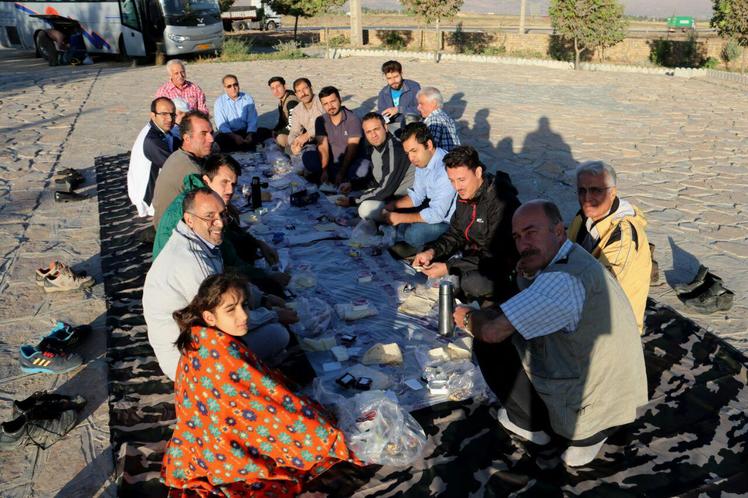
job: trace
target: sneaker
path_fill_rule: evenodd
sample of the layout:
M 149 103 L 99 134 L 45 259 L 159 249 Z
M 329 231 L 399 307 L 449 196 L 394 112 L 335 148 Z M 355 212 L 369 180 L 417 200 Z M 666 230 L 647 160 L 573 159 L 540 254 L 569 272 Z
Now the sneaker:
M 56 191 L 54 194 L 55 201 L 64 203 L 68 202 L 72 202 L 81 201 L 87 199 L 87 197 L 77 193 L 73 192 L 60 191 Z
M 59 269 L 58 273 L 46 277 L 43 281 L 43 287 L 45 292 L 53 292 L 66 291 L 87 288 L 95 284 L 93 277 L 80 275 L 72 271 L 69 267 L 66 266 Z
M 30 345 L 23 345 L 20 349 L 20 360 L 22 372 L 31 373 L 40 373 L 61 374 L 73 370 L 82 364 L 82 358 L 77 354 L 73 353 L 67 354 L 57 353 L 50 351 L 42 351 L 35 347 Z
M 26 399 L 18 401 L 13 401 L 12 409 L 14 418 L 28 413 L 36 409 L 36 417 L 42 417 L 45 415 L 55 415 L 67 410 L 74 410 L 79 411 L 86 405 L 86 399 L 79 395 L 73 397 L 65 395 L 56 394 L 45 391 L 38 391 Z
M 78 424 L 78 412 L 74 409 L 65 410 L 61 412 L 50 414 L 51 408 L 41 405 L 32 410 L 26 415 L 26 427 L 27 439 L 26 444 L 33 444 L 45 450 L 60 440 L 72 430 Z
M 37 346 L 40 351 L 66 352 L 81 342 L 88 334 L 91 330 L 91 326 L 85 325 L 74 327 L 64 322 L 58 321 L 47 336 L 46 335 Z
M 541 446 L 547 445 L 551 439 L 547 433 L 543 431 L 530 431 L 522 428 L 513 423 L 509 418 L 506 409 L 500 406 L 497 413 L 497 420 L 504 429 L 519 436 L 525 440 L 538 445 Z
M 36 269 L 35 276 L 35 280 L 38 286 L 44 286 L 44 280 L 48 277 L 57 274 L 61 268 L 66 266 L 65 264 L 58 261 L 51 261 L 48 268 L 40 268 Z
M 26 431 L 26 424 L 27 420 L 25 415 L 21 415 L 10 421 L 0 424 L 0 451 L 9 451 L 16 450 L 26 444 L 28 437 Z

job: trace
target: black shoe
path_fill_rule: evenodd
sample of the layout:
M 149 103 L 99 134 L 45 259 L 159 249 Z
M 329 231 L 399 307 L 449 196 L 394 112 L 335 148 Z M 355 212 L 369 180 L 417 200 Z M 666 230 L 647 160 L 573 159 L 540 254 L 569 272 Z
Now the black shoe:
M 47 391 L 40 391 L 23 400 L 13 402 L 13 415 L 16 417 L 31 412 L 36 409 L 39 417 L 47 416 L 53 418 L 62 412 L 68 410 L 74 410 L 79 411 L 86 405 L 86 399 L 79 395 L 74 397 L 46 392 Z
M 42 405 L 35 408 L 30 412 L 25 415 L 26 419 L 27 444 L 33 444 L 45 450 L 60 440 L 72 430 L 78 424 L 78 414 L 76 410 L 72 409 L 63 411 L 56 414 L 50 411 L 53 407 L 47 408 Z
M 58 321 L 48 334 L 45 336 L 37 346 L 37 349 L 44 351 L 51 351 L 57 353 L 68 353 L 86 337 L 89 335 L 92 329 L 89 325 L 72 326 L 64 322 Z
M 406 259 L 413 258 L 417 254 L 418 249 L 405 242 L 399 241 L 392 246 L 387 250 L 397 259 Z
M 70 202 L 81 201 L 87 199 L 87 197 L 74 192 L 70 192 L 56 191 L 55 194 L 55 201 L 60 202 Z
M 22 415 L 10 421 L 4 422 L 0 425 L 0 451 L 8 451 L 15 450 L 25 445 L 28 440 L 26 429 L 27 420 L 25 415 Z
M 75 189 L 82 184 L 82 180 L 79 180 L 73 177 L 62 177 L 55 179 L 55 187 L 57 191 L 71 192 Z
M 734 293 L 723 287 L 722 282 L 714 279 L 712 274 L 708 273 L 704 286 L 691 293 L 679 296 L 683 303 L 690 308 L 702 314 L 710 314 L 719 311 L 728 311 L 732 306 L 734 299 Z
M 62 170 L 55 174 L 53 178 L 56 180 L 62 178 L 70 178 L 75 180 L 79 182 L 79 183 L 83 183 L 85 180 L 84 176 L 77 170 L 71 168 L 67 168 Z
M 676 293 L 680 295 L 689 293 L 695 291 L 699 287 L 704 284 L 708 272 L 708 268 L 701 264 L 698 269 L 696 274 L 690 283 L 682 283 L 674 284 L 673 287 Z

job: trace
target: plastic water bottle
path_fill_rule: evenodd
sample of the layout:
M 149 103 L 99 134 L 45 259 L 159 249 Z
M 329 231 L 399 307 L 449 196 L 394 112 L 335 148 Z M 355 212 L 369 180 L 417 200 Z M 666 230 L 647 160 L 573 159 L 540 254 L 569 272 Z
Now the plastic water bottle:
M 438 333 L 443 336 L 450 337 L 454 334 L 454 325 L 453 316 L 454 308 L 453 285 L 451 281 L 447 280 L 442 280 L 439 287 L 439 326 Z

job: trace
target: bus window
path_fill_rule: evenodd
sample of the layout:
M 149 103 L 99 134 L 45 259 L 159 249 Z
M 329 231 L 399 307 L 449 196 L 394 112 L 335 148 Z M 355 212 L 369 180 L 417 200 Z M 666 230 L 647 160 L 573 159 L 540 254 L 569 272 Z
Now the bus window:
M 134 0 L 120 0 L 121 12 L 121 21 L 123 25 L 136 30 L 140 31 L 141 29 L 135 4 Z

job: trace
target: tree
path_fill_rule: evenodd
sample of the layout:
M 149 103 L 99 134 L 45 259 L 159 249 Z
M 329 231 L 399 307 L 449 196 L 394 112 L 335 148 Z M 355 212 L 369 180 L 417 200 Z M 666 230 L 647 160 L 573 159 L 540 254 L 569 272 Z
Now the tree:
M 443 19 L 452 19 L 459 11 L 463 4 L 464 0 L 399 0 L 408 13 L 415 15 L 422 18 L 426 24 L 435 24 L 437 47 L 435 53 L 435 58 L 437 58 L 441 43 L 440 22 Z
M 342 6 L 345 0 L 268 0 L 267 3 L 271 9 L 280 15 L 285 15 L 294 16 L 295 20 L 294 27 L 294 39 L 296 41 L 298 25 L 298 17 L 308 18 L 323 14 L 332 8 Z
M 219 0 L 219 7 L 221 12 L 225 12 L 229 10 L 230 7 L 234 4 L 235 0 Z
M 615 0 L 551 0 L 549 10 L 552 26 L 560 37 L 573 41 L 575 53 L 575 68 L 579 68 L 581 53 L 598 48 L 602 51 L 606 48 L 614 45 L 623 40 L 627 27 L 627 23 L 623 16 L 623 6 Z
M 713 8 L 714 12 L 711 22 L 711 26 L 717 30 L 718 34 L 722 37 L 734 40 L 743 48 L 741 60 L 741 73 L 744 72 L 746 57 L 746 51 L 745 47 L 748 47 L 748 0 L 713 0 Z

